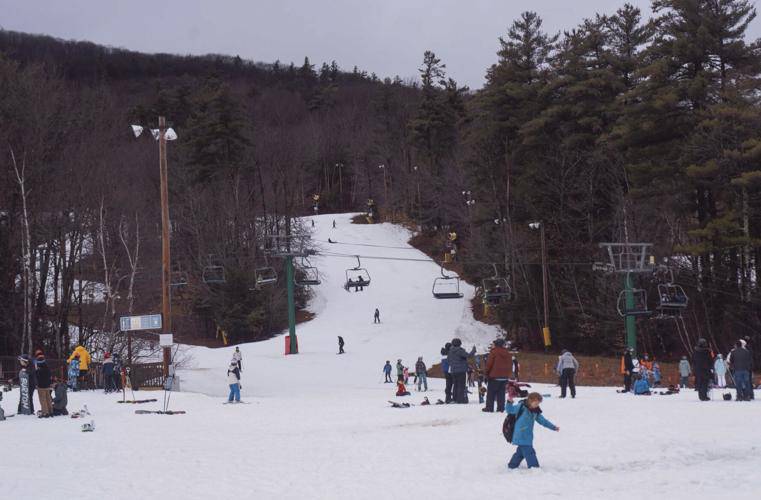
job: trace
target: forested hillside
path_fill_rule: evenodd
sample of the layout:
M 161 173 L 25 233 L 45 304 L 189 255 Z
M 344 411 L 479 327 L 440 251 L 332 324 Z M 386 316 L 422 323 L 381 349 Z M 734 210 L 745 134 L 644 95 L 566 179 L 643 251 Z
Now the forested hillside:
M 448 233 L 457 233 L 454 267 L 476 284 L 493 273 L 492 262 L 511 285 L 514 299 L 490 310 L 489 315 L 525 346 L 540 347 L 543 299 L 539 234 L 528 223 L 542 222 L 547 239 L 550 324 L 554 344 L 595 354 L 613 352 L 623 345 L 623 322 L 615 309 L 623 279 L 592 269 L 603 257 L 599 242 L 651 242 L 656 263 L 665 265 L 689 295 L 688 338 L 677 334 L 673 320 L 640 319 L 642 350 L 660 355 L 682 355 L 700 335 L 723 351 L 741 334 L 761 341 L 760 295 L 755 272 L 761 255 L 760 83 L 761 47 L 744 34 L 756 11 L 746 0 L 653 0 L 654 19 L 644 19 L 638 9 L 625 4 L 614 15 L 591 18 L 558 34 L 545 32 L 539 14 L 528 12 L 507 25 L 483 89 L 466 90 L 449 77 L 434 49 L 421 55 L 420 82 L 383 79 L 359 70 L 345 71 L 335 63 L 291 65 L 254 63 L 232 56 L 189 57 L 145 54 L 0 30 L 0 355 L 42 347 L 64 355 L 72 326 L 81 327 L 82 340 L 103 333 L 110 343 L 117 342 L 118 315 L 158 311 L 160 241 L 158 147 L 149 135 L 135 139 L 128 125 L 156 126 L 157 115 L 165 115 L 180 138 L 168 144 L 173 276 L 188 283 L 172 288 L 176 333 L 180 339 L 213 339 L 223 329 L 233 342 L 268 338 L 285 324 L 282 286 L 252 291 L 254 267 L 282 265 L 265 256 L 260 242 L 300 215 L 312 213 L 316 194 L 320 212 L 362 211 L 371 197 L 384 220 L 410 224 L 421 232 L 416 244 L 443 260 Z M 663 274 L 636 276 L 637 286 L 655 296 L 657 283 L 671 280 Z M 225 283 L 203 283 L 205 269 L 224 267 Z

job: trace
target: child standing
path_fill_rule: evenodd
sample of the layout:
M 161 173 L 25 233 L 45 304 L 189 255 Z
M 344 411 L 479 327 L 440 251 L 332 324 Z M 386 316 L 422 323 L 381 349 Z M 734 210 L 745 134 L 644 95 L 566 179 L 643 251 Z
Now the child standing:
M 528 395 L 526 400 L 522 401 L 517 404 L 513 404 L 513 400 L 509 398 L 505 406 L 506 413 L 516 415 L 516 418 L 512 443 L 517 446 L 516 451 L 508 463 L 508 468 L 513 469 L 517 468 L 525 457 L 528 468 L 539 467 L 539 465 L 533 445 L 533 429 L 535 421 L 546 428 L 556 431 L 561 429 L 542 416 L 542 412 L 539 406 L 543 399 L 540 393 L 533 392 Z
M 660 368 L 659 363 L 654 361 L 652 367 L 653 367 L 652 371 L 653 377 L 653 387 L 659 387 L 661 383 L 661 372 Z
M 240 402 L 240 372 L 237 363 L 233 361 L 230 365 L 227 372 L 228 386 L 229 384 L 230 391 L 228 399 L 228 403 L 232 403 L 234 401 L 238 403 Z

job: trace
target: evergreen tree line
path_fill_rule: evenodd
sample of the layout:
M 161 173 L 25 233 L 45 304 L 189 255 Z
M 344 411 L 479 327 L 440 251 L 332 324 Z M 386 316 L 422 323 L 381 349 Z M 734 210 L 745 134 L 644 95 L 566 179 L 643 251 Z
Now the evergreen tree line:
M 311 65 L 254 64 L 236 57 L 150 55 L 0 31 L 0 135 L 3 143 L 0 209 L 0 352 L 17 352 L 38 345 L 64 350 L 74 324 L 82 336 L 106 333 L 109 343 L 119 343 L 117 316 L 158 310 L 159 241 L 157 146 L 151 139 L 129 136 L 129 123 L 155 126 L 156 115 L 165 115 L 180 137 L 168 145 L 174 276 L 187 276 L 188 284 L 174 289 L 173 308 L 179 336 L 211 339 L 222 329 L 234 341 L 265 339 L 284 325 L 283 286 L 252 290 L 254 268 L 283 264 L 264 252 L 272 235 L 301 230 L 294 217 L 312 212 L 316 194 L 321 212 L 361 210 L 374 198 L 384 219 L 409 224 L 420 232 L 414 242 L 440 261 L 448 233 L 457 232 L 455 268 L 476 285 L 496 270 L 512 285 L 513 301 L 490 309 L 485 320 L 497 322 L 525 346 L 541 347 L 542 275 L 539 234 L 528 225 L 540 221 L 547 237 L 550 324 L 555 345 L 591 353 L 610 353 L 624 346 L 623 322 L 615 310 L 623 276 L 594 270 L 593 263 L 604 260 L 600 242 L 650 242 L 656 263 L 667 267 L 689 295 L 686 336 L 677 330 L 674 319 L 639 319 L 640 349 L 658 356 L 683 355 L 699 336 L 723 352 L 739 335 L 761 339 L 756 267 L 760 252 L 758 141 L 760 46 L 744 36 L 757 12 L 747 0 L 654 0 L 651 20 L 629 4 L 610 16 L 599 15 L 561 33 L 547 33 L 538 14 L 526 11 L 508 27 L 482 89 L 471 92 L 447 76 L 445 63 L 430 50 L 424 54 L 419 83 L 341 70 L 337 64 Z M 636 286 L 649 292 L 652 308 L 659 284 L 673 279 L 668 271 L 634 276 Z M 225 268 L 225 284 L 204 284 L 202 273 L 212 265 Z

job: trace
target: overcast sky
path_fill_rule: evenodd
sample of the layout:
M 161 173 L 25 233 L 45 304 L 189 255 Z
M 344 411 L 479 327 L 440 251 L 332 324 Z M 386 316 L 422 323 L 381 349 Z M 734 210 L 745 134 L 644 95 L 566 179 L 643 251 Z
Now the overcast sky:
M 481 87 L 486 69 L 495 61 L 499 37 L 523 10 L 535 10 L 544 20 L 546 29 L 551 32 L 572 27 L 597 12 L 610 13 L 623 4 L 622 0 L 278 0 L 0 0 L 0 28 L 49 35 L 66 39 L 83 40 L 145 52 L 167 52 L 181 54 L 223 53 L 264 62 L 303 62 L 304 55 L 317 64 L 335 59 L 342 68 L 350 70 L 354 65 L 382 76 L 416 77 L 424 50 L 433 50 L 447 66 L 449 76 L 473 88 Z M 749 30 L 753 39 L 761 34 L 760 22 L 756 19 Z M 629 0 L 649 14 L 649 0 Z

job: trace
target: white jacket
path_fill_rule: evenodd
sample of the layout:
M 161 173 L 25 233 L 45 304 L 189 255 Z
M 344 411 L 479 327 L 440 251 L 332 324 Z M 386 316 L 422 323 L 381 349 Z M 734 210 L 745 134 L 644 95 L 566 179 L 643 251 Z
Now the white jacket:
M 235 384 L 239 384 L 240 380 L 235 371 L 231 370 L 228 370 L 227 374 L 228 382 L 229 385 Z

